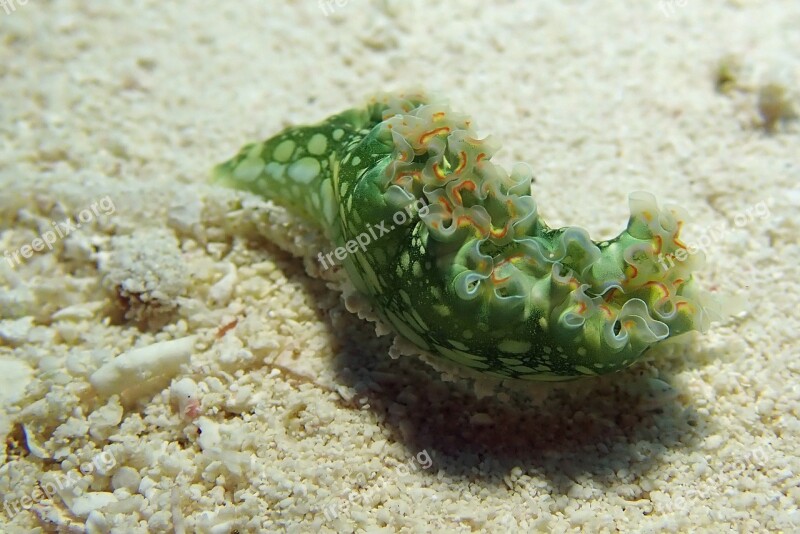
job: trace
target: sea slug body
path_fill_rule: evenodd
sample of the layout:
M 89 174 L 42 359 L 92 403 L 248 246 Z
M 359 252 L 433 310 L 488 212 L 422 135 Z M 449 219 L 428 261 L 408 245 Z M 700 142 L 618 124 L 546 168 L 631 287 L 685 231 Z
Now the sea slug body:
M 367 298 L 384 323 L 420 349 L 494 377 L 554 381 L 618 371 L 637 362 L 648 348 L 670 336 L 708 328 L 709 314 L 690 274 L 702 261 L 702 254 L 689 255 L 679 237 L 685 216 L 679 208 L 659 209 L 651 194 L 636 192 L 629 197 L 631 215 L 626 229 L 614 239 L 595 243 L 584 229 L 573 227 L 551 229 L 540 219 L 531 191 L 531 172 L 525 165 L 517 165 L 510 174 L 490 161 L 498 147 L 489 139 L 478 140 L 469 117 L 451 111 L 447 104 L 418 95 L 376 97 L 364 107 L 348 110 L 316 125 L 290 128 L 267 141 L 246 145 L 235 157 L 215 167 L 214 178 L 228 185 L 257 193 L 318 224 L 335 246 L 348 252 L 337 256 L 357 290 Z M 687 260 L 665 264 L 663 258 L 674 258 L 678 252 Z

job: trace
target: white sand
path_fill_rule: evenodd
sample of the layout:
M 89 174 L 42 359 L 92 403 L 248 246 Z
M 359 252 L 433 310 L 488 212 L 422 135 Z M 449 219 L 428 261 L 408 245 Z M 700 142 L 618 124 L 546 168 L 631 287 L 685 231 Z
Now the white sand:
M 742 88 L 776 80 L 795 92 L 800 85 L 800 5 L 794 0 L 762 2 L 571 2 L 531 7 L 528 2 L 445 2 L 350 0 L 325 17 L 316 1 L 77 1 L 16 0 L 16 10 L 0 15 L 0 253 L 17 251 L 67 217 L 89 208 L 88 222 L 14 269 L 0 256 L 0 417 L 3 439 L 0 528 L 4 532 L 173 532 L 342 531 L 699 531 L 797 531 L 800 527 L 798 308 L 800 128 L 791 122 L 767 136 L 759 126 L 754 93 L 718 94 L 712 80 L 716 62 L 731 52 L 743 60 Z M 688 208 L 695 224 L 685 231 L 688 242 L 712 235 L 701 283 L 718 294 L 744 297 L 746 311 L 699 335 L 655 349 L 649 362 L 619 375 L 560 386 L 529 385 L 527 392 L 500 391 L 478 400 L 467 382 L 447 382 L 417 358 L 389 358 L 390 339 L 346 311 L 340 297 L 281 248 L 315 254 L 325 245 L 279 208 L 207 184 L 208 170 L 248 141 L 270 136 L 289 124 L 318 121 L 379 91 L 419 85 L 442 93 L 505 145 L 499 162 L 527 161 L 535 171 L 534 195 L 548 223 L 586 226 L 597 239 L 617 234 L 627 221 L 627 193 L 641 188 Z M 41 494 L 61 486 L 50 501 Z

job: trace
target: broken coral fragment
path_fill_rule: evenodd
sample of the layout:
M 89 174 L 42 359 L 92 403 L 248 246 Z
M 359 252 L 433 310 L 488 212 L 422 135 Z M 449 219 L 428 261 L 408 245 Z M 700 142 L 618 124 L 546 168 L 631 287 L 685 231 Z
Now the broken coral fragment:
M 178 374 L 181 366 L 188 363 L 194 348 L 196 336 L 188 336 L 179 339 L 155 343 L 144 347 L 133 349 L 116 357 L 103 365 L 92 374 L 89 379 L 93 387 L 100 393 L 107 396 L 127 393 L 126 400 L 132 400 L 160 390 L 167 386 L 172 378 Z

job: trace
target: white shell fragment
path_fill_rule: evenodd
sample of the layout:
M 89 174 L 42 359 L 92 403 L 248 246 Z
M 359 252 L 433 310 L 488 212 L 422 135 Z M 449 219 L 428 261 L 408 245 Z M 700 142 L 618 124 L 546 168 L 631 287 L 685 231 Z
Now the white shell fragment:
M 182 416 L 191 418 L 192 410 L 198 405 L 198 389 L 195 381 L 187 377 L 179 380 L 173 383 L 170 389 L 170 394 L 173 402 L 177 403 L 178 411 Z
M 103 507 L 112 502 L 117 502 L 117 498 L 113 493 L 107 492 L 88 492 L 74 499 L 69 506 L 70 510 L 77 516 L 86 517 L 93 511 Z
M 164 387 L 168 381 L 178 373 L 181 365 L 188 363 L 194 347 L 196 336 L 188 336 L 180 339 L 156 343 L 149 346 L 131 350 L 106 363 L 90 376 L 90 382 L 99 393 L 106 395 L 118 394 L 130 388 L 139 390 L 141 395 Z

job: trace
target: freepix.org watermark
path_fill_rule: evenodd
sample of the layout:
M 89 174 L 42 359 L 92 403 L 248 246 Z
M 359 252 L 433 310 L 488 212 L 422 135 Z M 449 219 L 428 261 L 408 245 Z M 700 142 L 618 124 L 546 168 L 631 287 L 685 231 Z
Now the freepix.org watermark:
M 659 6 L 664 16 L 668 18 L 673 16 L 676 12 L 676 7 L 681 8 L 686 6 L 689 0 L 659 0 Z
M 4 11 L 7 16 L 17 10 L 17 5 L 21 6 L 25 6 L 30 0 L 0 0 L 0 8 Z
M 345 7 L 348 4 L 349 0 L 318 0 L 319 6 L 323 14 L 327 17 L 339 8 Z
M 389 233 L 399 226 L 404 225 L 415 218 L 413 217 L 417 214 L 424 216 L 428 213 L 429 208 L 424 198 L 419 198 L 408 205 L 402 210 L 397 211 L 392 217 L 393 224 L 388 221 L 382 221 L 374 226 L 367 223 L 367 231 L 362 233 L 345 243 L 345 246 L 339 247 L 323 256 L 321 252 L 318 255 L 318 259 L 323 268 L 327 270 L 331 266 L 335 265 L 334 257 L 340 262 L 346 259 L 347 256 L 356 252 L 360 248 L 364 253 L 369 244 L 374 241 Z
M 80 481 L 82 477 L 77 471 L 72 470 L 65 473 L 57 473 L 51 480 L 40 482 L 30 495 L 26 495 L 18 499 L 4 499 L 3 506 L 6 515 L 9 519 L 23 510 L 29 510 L 36 504 L 42 502 L 52 502 L 54 497 L 58 496 L 59 492 L 75 487 Z M 91 462 L 86 462 L 80 466 L 80 472 L 88 476 L 96 470 L 100 472 L 107 472 L 117 464 L 116 459 L 108 450 L 94 456 Z
M 674 267 L 676 261 L 681 262 L 685 261 L 692 255 L 700 251 L 707 249 L 709 245 L 715 244 L 734 229 L 729 224 L 725 223 L 721 223 L 710 228 L 698 239 L 696 243 L 688 244 L 686 248 L 681 248 L 673 253 L 669 253 L 665 255 L 660 253 L 658 257 L 658 262 L 662 269 L 666 271 Z M 744 210 L 735 214 L 733 221 L 735 228 L 741 228 L 750 224 L 756 220 L 764 220 L 770 216 L 770 212 L 768 204 L 772 199 L 758 203 L 748 207 Z
M 115 212 L 115 205 L 110 197 L 106 196 L 98 201 L 93 202 L 89 207 L 82 210 L 74 217 L 69 217 L 63 221 L 51 221 L 52 230 L 48 230 L 43 232 L 29 244 L 24 245 L 18 249 L 11 251 L 4 251 L 4 256 L 9 265 L 13 268 L 20 265 L 24 260 L 32 257 L 34 253 L 41 252 L 46 248 L 52 252 L 54 243 L 80 228 L 82 224 L 88 223 L 101 215 L 109 216 Z

